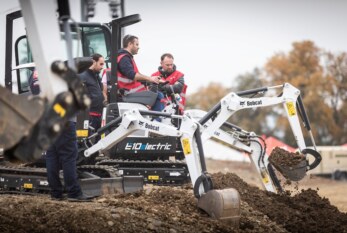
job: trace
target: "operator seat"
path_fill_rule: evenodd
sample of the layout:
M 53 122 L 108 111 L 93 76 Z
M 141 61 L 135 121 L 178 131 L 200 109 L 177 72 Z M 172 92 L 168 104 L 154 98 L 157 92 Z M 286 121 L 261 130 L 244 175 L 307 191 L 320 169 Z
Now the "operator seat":
M 116 102 L 136 103 L 151 106 L 155 103 L 158 93 L 155 91 L 146 91 L 131 93 L 125 93 L 128 92 L 124 89 L 118 89 L 118 101 Z M 105 72 L 108 88 L 112 88 L 110 86 L 111 74 L 110 69 L 107 69 Z
M 139 103 L 144 105 L 153 106 L 157 98 L 158 94 L 151 91 L 141 91 L 143 92 L 138 92 L 127 94 L 123 96 L 122 97 L 123 101 L 129 103 Z

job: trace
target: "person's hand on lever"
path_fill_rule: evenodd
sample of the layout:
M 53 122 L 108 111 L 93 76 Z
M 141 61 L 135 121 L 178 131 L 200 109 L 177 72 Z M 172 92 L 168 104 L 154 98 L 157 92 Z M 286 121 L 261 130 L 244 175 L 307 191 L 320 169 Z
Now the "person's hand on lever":
M 160 78 L 162 77 L 158 76 L 151 76 L 150 78 L 150 82 L 154 83 L 159 84 Z

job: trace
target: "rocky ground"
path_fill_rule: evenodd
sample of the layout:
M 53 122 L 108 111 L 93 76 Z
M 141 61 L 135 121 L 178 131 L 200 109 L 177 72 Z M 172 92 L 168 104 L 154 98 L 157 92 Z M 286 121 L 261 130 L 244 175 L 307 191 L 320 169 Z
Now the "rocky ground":
M 239 230 L 231 225 L 211 218 L 205 213 L 198 209 L 190 185 L 182 187 L 157 187 L 147 186 L 143 192 L 128 194 L 115 194 L 99 197 L 88 203 L 73 203 L 65 201 L 52 201 L 46 195 L 38 196 L 4 194 L 0 196 L 0 232 L 168 232 L 172 233 L 179 232 L 306 232 L 347 232 L 347 201 L 344 194 L 347 182 L 337 182 L 319 178 L 307 178 L 302 184 L 286 184 L 287 191 L 285 195 L 279 195 L 266 192 L 261 189 L 255 172 L 248 163 L 209 160 L 207 163 L 208 169 L 211 173 L 215 188 L 223 189 L 229 187 L 236 188 L 241 196 L 241 212 Z M 321 193 L 325 186 L 327 190 L 333 188 L 336 195 L 327 195 L 328 191 Z M 341 192 L 341 200 L 334 199 L 334 204 L 329 200 Z

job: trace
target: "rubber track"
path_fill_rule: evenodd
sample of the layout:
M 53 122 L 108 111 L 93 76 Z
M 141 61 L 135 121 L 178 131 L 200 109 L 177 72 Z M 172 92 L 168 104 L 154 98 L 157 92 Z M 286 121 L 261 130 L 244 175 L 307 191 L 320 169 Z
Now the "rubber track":
M 47 176 L 47 172 L 46 168 L 41 168 L 23 167 L 16 167 L 0 166 L 0 173 L 9 174 L 29 175 L 43 176 Z
M 85 171 L 96 175 L 102 178 L 108 177 L 106 178 L 114 177 L 118 177 L 120 176 L 117 169 L 114 167 L 106 165 L 82 165 L 77 167 L 78 171 Z

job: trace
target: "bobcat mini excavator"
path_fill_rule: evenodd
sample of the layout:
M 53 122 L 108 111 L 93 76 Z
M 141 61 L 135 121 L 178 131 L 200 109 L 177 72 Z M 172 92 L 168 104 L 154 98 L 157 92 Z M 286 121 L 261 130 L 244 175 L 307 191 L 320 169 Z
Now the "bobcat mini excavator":
M 112 128 L 113 128 L 105 137 L 84 151 L 86 157 L 107 152 L 129 135 L 137 131 L 144 131 L 150 134 L 176 137 L 180 139 L 195 197 L 198 199 L 198 206 L 215 218 L 228 219 L 233 222 L 237 221 L 239 212 L 239 195 L 235 189 L 213 190 L 213 183 L 207 171 L 204 154 L 203 144 L 207 139 L 214 137 L 232 146 L 249 154 L 253 164 L 257 170 L 262 183 L 265 189 L 272 192 L 279 192 L 283 191 L 274 169 L 265 155 L 265 145 L 255 133 L 246 131 L 236 126 L 226 122 L 229 117 L 239 110 L 254 107 L 261 107 L 279 104 L 283 104 L 301 153 L 305 155 L 311 154 L 315 159 L 310 165 L 306 159 L 297 165 L 289 167 L 282 166 L 279 170 L 286 178 L 295 181 L 301 180 L 305 176 L 307 171 L 315 168 L 321 162 L 321 156 L 316 150 L 307 148 L 304 139 L 301 129 L 298 115 L 302 116 L 306 128 L 311 136 L 311 142 L 315 146 L 311 131 L 310 124 L 300 97 L 300 91 L 288 83 L 281 85 L 236 93 L 231 93 L 224 97 L 211 111 L 204 113 L 193 110 L 188 111 L 182 116 L 170 113 L 149 111 L 145 106 L 146 99 L 135 94 L 130 94 L 129 98 L 133 97 L 133 109 L 125 110 L 121 115 L 97 131 L 92 137 L 99 135 Z M 258 94 L 273 89 L 282 89 L 282 93 L 277 96 L 250 98 L 243 98 L 242 95 Z M 158 117 L 180 119 L 181 125 L 169 124 L 152 120 L 153 117 Z M 163 148 L 167 145 L 156 145 Z M 228 129 L 221 129 L 222 125 Z

